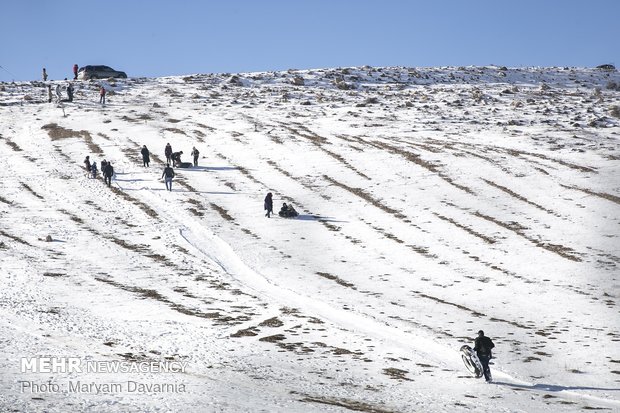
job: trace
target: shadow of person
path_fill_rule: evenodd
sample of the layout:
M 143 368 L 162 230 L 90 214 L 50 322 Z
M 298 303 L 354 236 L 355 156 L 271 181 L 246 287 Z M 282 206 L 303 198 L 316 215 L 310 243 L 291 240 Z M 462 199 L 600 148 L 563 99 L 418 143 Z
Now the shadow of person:
M 585 391 L 589 390 L 598 391 L 620 391 L 620 387 L 618 388 L 605 388 L 599 387 L 577 386 L 565 386 L 549 384 L 543 384 L 543 383 L 531 385 L 513 383 L 497 381 L 494 381 L 493 384 L 497 385 L 530 390 L 535 390 L 551 392 L 572 391 L 578 391 L 580 390 Z

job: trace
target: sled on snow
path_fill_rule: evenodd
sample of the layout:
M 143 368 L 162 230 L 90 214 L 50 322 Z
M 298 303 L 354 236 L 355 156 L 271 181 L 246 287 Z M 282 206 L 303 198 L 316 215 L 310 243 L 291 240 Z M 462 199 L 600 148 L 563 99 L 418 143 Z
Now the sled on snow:
M 460 349 L 462 359 L 467 369 L 477 378 L 483 377 L 483 368 L 481 363 L 475 351 L 471 347 L 467 345 L 463 345 Z
M 194 165 L 190 162 L 180 162 L 176 164 L 177 169 L 178 168 L 192 168 L 193 166 Z

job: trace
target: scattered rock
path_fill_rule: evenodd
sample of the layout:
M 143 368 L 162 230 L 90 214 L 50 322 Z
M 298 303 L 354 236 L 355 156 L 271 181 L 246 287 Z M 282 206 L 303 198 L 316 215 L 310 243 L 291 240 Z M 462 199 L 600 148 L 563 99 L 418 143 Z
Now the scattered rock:
M 53 240 L 52 236 L 51 235 L 47 235 L 45 239 L 46 242 L 52 242 Z

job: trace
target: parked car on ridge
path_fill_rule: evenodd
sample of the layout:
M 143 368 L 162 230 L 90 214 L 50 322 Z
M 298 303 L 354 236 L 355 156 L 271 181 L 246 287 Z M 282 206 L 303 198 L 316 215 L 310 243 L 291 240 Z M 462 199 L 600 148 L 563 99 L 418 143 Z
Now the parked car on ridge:
M 117 71 L 113 69 L 108 66 L 100 65 L 88 65 L 83 67 L 78 70 L 78 80 L 100 79 L 115 78 L 127 78 L 126 73 L 121 71 Z

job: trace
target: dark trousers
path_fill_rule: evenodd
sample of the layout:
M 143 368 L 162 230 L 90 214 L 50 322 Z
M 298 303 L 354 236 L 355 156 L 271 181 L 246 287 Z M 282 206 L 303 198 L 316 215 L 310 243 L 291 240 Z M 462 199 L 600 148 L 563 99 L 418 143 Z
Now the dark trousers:
M 167 164 L 171 164 L 172 162 L 171 155 L 166 155 L 166 158 Z
M 143 158 L 143 166 L 148 167 L 149 167 L 149 160 L 145 158 Z
M 99 103 L 103 105 L 105 105 L 105 95 L 100 95 L 100 99 Z
M 194 156 L 194 166 L 198 166 L 198 156 Z
M 104 176 L 104 180 L 107 185 L 110 186 L 111 186 L 111 176 Z
M 482 365 L 483 369 L 483 373 L 486 381 L 491 381 L 491 374 L 489 366 L 490 356 L 488 355 L 483 355 L 479 354 L 478 357 Z

